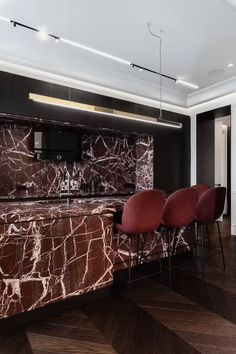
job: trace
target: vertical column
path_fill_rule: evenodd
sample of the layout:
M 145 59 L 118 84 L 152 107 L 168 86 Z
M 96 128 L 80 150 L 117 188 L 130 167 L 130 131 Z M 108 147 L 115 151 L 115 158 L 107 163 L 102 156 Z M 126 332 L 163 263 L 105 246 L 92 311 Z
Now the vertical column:
M 197 136 L 196 127 L 196 114 L 192 114 L 190 117 L 191 131 L 191 185 L 196 184 L 197 177 L 196 172 L 196 161 L 197 157 L 196 148 L 197 150 L 196 141 L 196 134 Z
M 231 234 L 236 236 L 236 103 L 231 104 Z

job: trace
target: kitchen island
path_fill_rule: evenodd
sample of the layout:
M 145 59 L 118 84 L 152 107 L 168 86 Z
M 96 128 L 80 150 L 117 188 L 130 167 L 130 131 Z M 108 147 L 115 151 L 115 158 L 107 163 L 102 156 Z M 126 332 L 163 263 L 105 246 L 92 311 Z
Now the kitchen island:
M 86 199 L 75 199 L 70 202 L 58 200 L 58 201 L 9 202 L 0 204 L 0 255 L 1 259 L 0 270 L 0 299 L 1 303 L 0 318 L 4 318 L 41 307 L 53 302 L 65 299 L 111 285 L 113 281 L 113 260 L 112 237 L 114 202 L 119 203 L 119 199 L 94 202 L 92 198 Z
M 35 309 L 56 302 L 112 285 L 114 271 L 126 268 L 128 264 L 128 240 L 127 235 L 120 233 L 114 233 L 113 226 L 113 217 L 115 212 L 121 210 L 128 196 L 104 197 L 98 198 L 85 198 L 12 202 L 0 203 L 0 292 L 1 307 L 0 312 L 0 320 L 17 314 Z M 149 234 L 145 243 L 144 254 L 147 262 L 168 256 L 168 249 L 164 234 L 158 232 L 154 234 Z M 175 253 L 190 250 L 184 234 L 180 233 L 175 246 Z M 137 257 L 137 238 L 132 238 L 132 265 L 135 265 Z

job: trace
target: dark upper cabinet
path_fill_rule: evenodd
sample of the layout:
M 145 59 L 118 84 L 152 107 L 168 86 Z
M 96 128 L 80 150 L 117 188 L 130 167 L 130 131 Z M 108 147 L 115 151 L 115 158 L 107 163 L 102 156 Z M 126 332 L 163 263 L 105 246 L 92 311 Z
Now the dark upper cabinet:
M 177 129 L 162 127 L 156 133 L 154 136 L 154 184 L 155 188 L 164 189 L 167 193 L 171 193 L 180 188 L 186 187 L 190 185 L 190 121 L 189 117 L 169 112 L 164 112 L 163 118 L 181 122 L 183 125 L 183 129 Z
M 69 99 L 69 88 L 42 81 L 24 77 L 16 75 L 12 76 L 11 102 L 12 102 L 11 113 L 17 114 L 19 115 L 34 116 L 42 118 L 61 120 L 65 119 L 66 109 L 62 109 L 57 107 L 35 102 L 29 99 L 29 93 L 33 93 L 65 99 Z
M 87 92 L 66 87 L 42 81 L 16 75 L 12 75 L 11 82 L 11 90 L 10 94 L 11 100 L 11 108 L 8 107 L 7 111 L 14 114 L 44 118 L 51 120 L 66 121 L 94 127 L 111 129 L 132 132 L 139 132 L 151 134 L 159 128 L 140 122 L 122 119 L 120 118 L 80 111 L 78 110 L 54 106 L 36 102 L 29 100 L 29 93 L 33 93 L 69 100 L 95 105 L 108 108 L 112 108 L 140 114 L 145 114 L 146 109 L 149 114 L 150 108 L 145 106 L 134 104 L 133 103 Z M 152 109 L 154 117 L 157 110 Z
M 4 112 L 3 113 L 12 111 L 11 110 L 11 85 L 12 77 L 9 73 L 1 72 L 0 73 L 0 112 Z

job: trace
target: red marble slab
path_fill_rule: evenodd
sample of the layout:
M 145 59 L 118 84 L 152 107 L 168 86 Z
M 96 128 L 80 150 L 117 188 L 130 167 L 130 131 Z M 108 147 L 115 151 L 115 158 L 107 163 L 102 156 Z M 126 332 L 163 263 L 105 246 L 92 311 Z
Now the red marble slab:
M 67 217 L 28 221 L 1 225 L 0 262 L 0 298 L 1 302 L 0 313 L 0 318 L 4 318 L 43 306 L 47 304 L 91 291 L 110 285 L 113 280 L 112 220 L 112 213 L 93 214 L 79 215 Z
M 120 193 L 127 192 L 127 183 L 132 184 L 135 190 L 152 188 L 153 184 L 153 136 L 128 136 L 124 134 L 110 135 L 101 133 L 85 134 L 82 135 L 82 160 L 79 162 L 64 162 L 42 161 L 34 159 L 34 128 L 30 125 L 11 124 L 7 122 L 0 124 L 0 196 L 15 198 L 30 196 L 39 197 L 58 196 L 65 189 L 66 183 L 65 177 L 69 172 L 70 178 L 70 186 L 74 193 L 80 194 L 89 195 L 96 190 L 97 192 L 114 193 Z

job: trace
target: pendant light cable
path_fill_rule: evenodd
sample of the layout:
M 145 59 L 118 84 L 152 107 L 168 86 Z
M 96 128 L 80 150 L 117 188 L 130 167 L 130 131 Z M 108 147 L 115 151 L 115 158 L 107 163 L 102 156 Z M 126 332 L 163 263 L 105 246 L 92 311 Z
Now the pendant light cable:
M 160 36 L 154 33 L 151 28 L 151 23 L 148 22 L 147 25 L 149 33 L 154 37 L 158 38 L 159 42 L 159 81 L 160 83 L 159 92 L 160 108 L 158 120 L 162 119 L 162 37 L 161 35 L 163 31 L 161 29 L 160 32 Z

